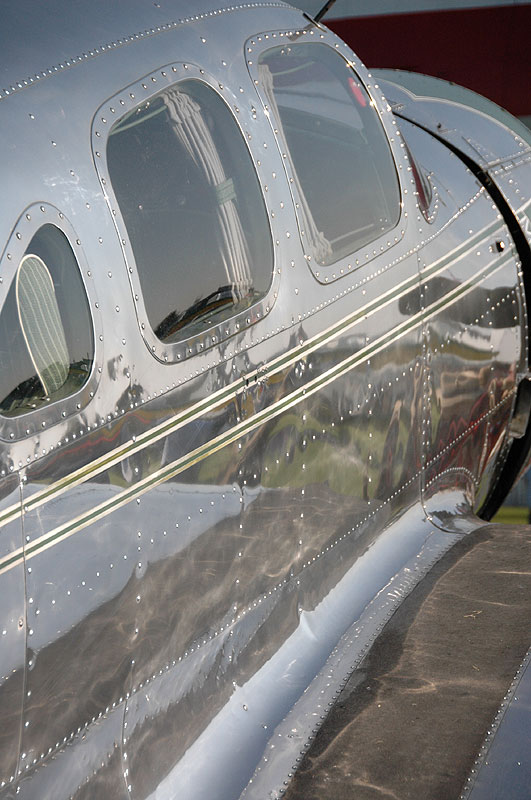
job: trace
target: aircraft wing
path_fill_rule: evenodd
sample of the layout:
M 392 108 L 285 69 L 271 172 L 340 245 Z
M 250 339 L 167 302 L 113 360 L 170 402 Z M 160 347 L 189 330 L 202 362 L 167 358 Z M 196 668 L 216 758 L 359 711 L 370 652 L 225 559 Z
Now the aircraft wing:
M 531 776 L 529 741 L 531 726 L 531 681 L 529 627 L 531 608 L 531 573 L 529 569 L 530 526 L 489 524 L 470 534 L 445 555 L 394 614 L 364 660 L 353 673 L 331 713 L 302 762 L 285 800 L 312 800 L 319 797 L 366 800 L 378 797 L 458 798 L 463 800 L 528 799 Z

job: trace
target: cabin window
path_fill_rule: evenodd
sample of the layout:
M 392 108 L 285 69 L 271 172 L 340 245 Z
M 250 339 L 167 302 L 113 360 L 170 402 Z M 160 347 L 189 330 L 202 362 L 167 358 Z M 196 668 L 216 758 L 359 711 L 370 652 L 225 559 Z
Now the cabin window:
M 135 108 L 113 126 L 107 144 L 107 165 L 114 192 L 127 229 L 139 277 L 148 321 L 159 340 L 170 343 L 195 335 L 251 306 L 266 294 L 272 279 L 273 259 L 270 229 L 258 180 L 251 157 L 235 119 L 222 98 L 204 82 L 193 79 L 177 83 Z
M 93 331 L 88 302 L 76 259 L 66 235 L 51 223 L 40 228 L 31 240 L 14 273 L 0 315 L 0 414 L 6 417 L 15 417 L 75 394 L 88 380 L 92 367 L 94 351 Z
M 306 252 L 318 265 L 328 265 L 364 247 L 396 226 L 400 213 L 400 189 L 394 162 L 383 126 L 367 92 L 348 62 L 325 44 L 290 43 L 264 51 L 260 57 L 258 68 L 259 82 L 264 99 L 278 121 L 278 135 L 287 152 L 293 176 L 295 196 L 301 234 Z

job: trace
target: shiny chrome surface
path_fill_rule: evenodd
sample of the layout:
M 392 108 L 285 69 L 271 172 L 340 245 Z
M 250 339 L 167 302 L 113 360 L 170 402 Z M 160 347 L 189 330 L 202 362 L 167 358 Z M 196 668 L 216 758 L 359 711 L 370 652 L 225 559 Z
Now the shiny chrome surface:
M 94 367 L 80 394 L 1 422 L 0 591 L 2 606 L 0 665 L 0 798 L 49 798 L 220 798 L 277 796 L 338 691 L 401 600 L 451 545 L 479 523 L 472 510 L 495 478 L 511 443 L 507 433 L 519 375 L 527 370 L 527 316 L 519 253 L 497 205 L 455 154 L 424 131 L 394 116 L 378 85 L 345 44 L 282 3 L 242 3 L 226 9 L 174 1 L 168 7 L 122 2 L 77 10 L 58 2 L 63 20 L 53 27 L 39 4 L 21 3 L 6 16 L 5 82 L 0 97 L 0 140 L 4 153 L 1 273 L 7 284 L 40 218 L 53 211 L 74 249 L 89 301 L 94 325 Z M 180 343 L 164 345 L 146 325 L 134 255 L 108 176 L 105 144 L 112 122 L 185 76 L 213 86 L 230 110 L 256 170 L 269 220 L 274 256 L 270 291 L 249 310 Z M 258 55 L 273 45 L 301 40 L 331 47 L 365 86 L 395 162 L 401 198 L 397 225 L 386 239 L 317 271 L 309 265 L 297 219 L 297 196 L 276 118 L 254 82 Z M 417 203 L 417 188 L 402 134 L 431 187 L 431 205 L 423 214 Z M 18 15 L 25 12 L 41 45 L 27 51 L 16 34 Z M 513 190 L 515 216 L 529 213 L 528 182 Z M 510 178 L 517 181 L 530 148 L 522 141 Z M 66 38 L 75 23 L 75 49 Z
M 370 800 L 375 796 L 467 799 L 473 785 L 478 797 L 523 799 L 529 796 L 528 735 L 525 728 L 528 715 L 526 663 L 531 608 L 530 573 L 522 568 L 529 563 L 530 527 L 525 525 L 489 524 L 470 533 L 449 551 L 402 603 L 362 662 L 353 673 L 304 758 L 286 793 L 286 800 L 327 798 Z M 518 675 L 507 690 L 516 671 Z
M 530 779 L 529 760 L 527 756 L 528 730 L 527 722 L 531 708 L 531 676 L 530 667 L 531 653 L 528 651 L 494 720 L 488 736 L 481 749 L 479 758 L 476 762 L 474 771 L 475 775 L 469 779 L 466 789 L 462 796 L 464 800 L 477 800 L 507 794 L 515 798 L 525 797 L 529 791 Z

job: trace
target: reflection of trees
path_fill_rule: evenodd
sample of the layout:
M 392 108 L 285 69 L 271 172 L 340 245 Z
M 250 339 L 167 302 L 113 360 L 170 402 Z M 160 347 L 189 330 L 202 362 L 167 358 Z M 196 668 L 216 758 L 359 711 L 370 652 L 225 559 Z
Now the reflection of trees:
M 500 329 L 515 326 L 514 315 L 507 300 L 508 295 L 514 292 L 514 286 L 505 286 L 490 288 L 475 286 L 464 295 L 455 299 L 441 312 L 445 320 L 461 323 L 472 331 L 474 327 Z M 442 276 L 435 276 L 427 281 L 423 286 L 423 298 L 419 286 L 399 298 L 399 312 L 407 316 L 413 315 L 443 299 L 451 292 L 461 286 L 465 286 L 465 282 Z

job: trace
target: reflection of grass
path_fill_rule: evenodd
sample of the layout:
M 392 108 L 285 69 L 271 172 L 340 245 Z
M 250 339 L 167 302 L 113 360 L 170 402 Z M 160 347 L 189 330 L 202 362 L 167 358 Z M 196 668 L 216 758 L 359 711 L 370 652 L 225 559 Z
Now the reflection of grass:
M 205 459 L 199 466 L 197 479 L 199 483 L 208 484 L 224 483 L 231 475 L 238 458 L 237 453 L 236 446 L 233 442 L 231 445 L 222 448 Z
M 529 510 L 525 507 L 502 506 L 492 520 L 494 522 L 508 524 L 528 524 L 528 516 Z
M 262 477 L 265 486 L 299 488 L 309 483 L 320 483 L 330 481 L 333 472 L 334 456 L 340 450 L 338 440 L 340 429 L 323 424 L 309 414 L 305 421 L 295 414 L 285 414 L 275 425 L 269 433 L 267 449 L 264 466 L 268 468 Z M 301 446 L 303 439 L 307 443 L 302 451 Z M 289 447 L 290 458 L 285 458 Z M 323 427 L 326 433 L 322 435 Z
M 387 428 L 377 416 L 370 418 L 360 415 L 348 416 L 341 422 L 332 422 L 326 404 L 304 415 L 288 412 L 243 440 L 242 452 L 234 442 L 209 456 L 198 466 L 197 481 L 207 484 L 234 480 L 240 466 L 244 468 L 244 478 L 256 472 L 257 479 L 267 488 L 282 488 L 299 489 L 311 484 L 327 484 L 337 495 L 374 498 L 381 480 Z M 406 450 L 410 431 L 405 419 L 400 419 L 396 451 L 391 482 L 397 486 L 403 467 L 402 455 Z

